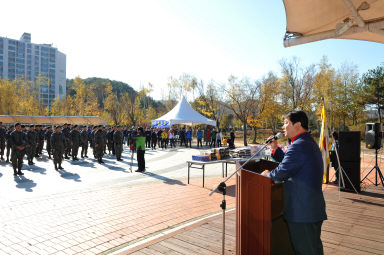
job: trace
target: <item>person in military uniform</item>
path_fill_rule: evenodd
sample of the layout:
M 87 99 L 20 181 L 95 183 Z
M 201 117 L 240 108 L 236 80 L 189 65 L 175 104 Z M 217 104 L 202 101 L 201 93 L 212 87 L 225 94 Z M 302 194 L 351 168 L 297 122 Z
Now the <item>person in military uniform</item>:
M 28 165 L 34 165 L 33 159 L 37 154 L 36 150 L 37 150 L 39 141 L 38 134 L 35 130 L 35 126 L 30 124 L 29 129 L 26 133 L 26 143 L 27 141 L 26 150 L 28 162 Z
M 95 134 L 98 130 L 98 127 L 100 126 L 94 126 L 92 132 L 91 131 L 92 142 L 92 146 L 94 158 L 97 159 L 96 155 L 95 142 Z
M 115 155 L 113 147 L 114 147 L 113 133 L 114 133 L 112 128 L 109 128 L 107 134 L 106 133 L 107 141 L 107 146 L 109 154 L 111 154 L 111 151 L 113 155 Z
M 151 146 L 151 130 L 148 128 L 147 127 L 145 133 L 146 141 L 145 139 L 146 144 L 146 148 L 150 148 Z
M 9 159 L 10 153 L 12 149 L 12 145 L 11 134 L 14 130 L 14 126 L 12 126 L 14 125 L 10 126 L 6 133 L 5 138 L 6 136 L 6 149 L 7 147 L 6 155 L 7 159 L 6 162 L 9 162 Z M 12 154 L 11 157 L 12 159 Z
M 101 125 L 103 134 L 104 142 L 103 155 L 108 154 L 106 153 L 107 147 L 107 131 L 103 125 L 102 127 Z
M 151 135 L 151 144 L 152 150 L 155 150 L 156 149 L 157 139 L 157 130 L 152 130 Z
M 73 161 L 77 161 L 78 160 L 77 155 L 78 155 L 78 151 L 80 144 L 80 133 L 78 130 L 78 126 L 76 125 L 74 125 L 73 128 L 70 133 L 70 136 L 72 148 L 72 159 Z
M 51 159 L 51 153 L 52 155 L 51 149 L 51 145 L 50 140 L 52 133 L 53 133 L 52 128 L 50 125 L 45 132 L 44 135 L 44 137 L 46 141 L 46 149 L 48 154 L 48 158 Z
M 103 126 L 101 125 L 99 125 L 97 131 L 95 132 L 94 139 L 94 146 L 95 156 L 100 164 L 103 163 L 104 163 L 102 159 L 102 158 L 104 154 L 104 150 L 106 142 L 105 134 L 103 130 Z
M 4 127 L 3 128 L 3 124 L 4 123 L 0 122 L 0 152 L 1 160 L 4 160 L 4 155 L 5 145 L 6 135 L 6 131 Z
M 65 146 L 66 141 L 65 140 L 64 134 L 62 133 L 60 125 L 55 127 L 55 132 L 51 135 L 50 140 L 53 157 L 53 161 L 55 168 L 55 170 L 61 169 L 62 171 L 63 167 L 61 165 L 62 163 Z
M 71 150 L 72 146 L 71 141 L 71 134 L 70 136 L 71 127 L 70 129 L 71 125 L 69 124 L 64 124 L 64 129 L 63 127 L 62 132 L 65 138 L 65 142 L 64 157 L 65 159 L 69 159 L 69 155 L 71 154 Z
M 11 133 L 12 147 L 12 164 L 15 176 L 18 175 L 24 175 L 21 171 L 22 166 L 23 162 L 23 158 L 25 153 L 26 141 L 26 137 L 25 133 L 22 132 L 22 129 L 20 123 L 15 123 L 15 128 L 16 130 Z
M 121 130 L 120 126 L 116 126 L 113 135 L 114 148 L 117 161 L 122 161 L 121 156 L 123 151 L 123 147 L 124 139 L 123 133 Z
M 39 157 L 42 156 L 42 151 L 44 146 L 45 130 L 44 130 L 42 125 L 38 125 L 38 132 L 36 132 L 37 134 L 37 140 L 38 138 L 37 145 L 38 145 L 37 148 L 37 153 Z
M 81 152 L 81 158 L 88 158 L 87 154 L 88 146 L 88 134 L 87 127 L 85 126 L 83 126 L 83 130 L 80 132 L 80 136 Z

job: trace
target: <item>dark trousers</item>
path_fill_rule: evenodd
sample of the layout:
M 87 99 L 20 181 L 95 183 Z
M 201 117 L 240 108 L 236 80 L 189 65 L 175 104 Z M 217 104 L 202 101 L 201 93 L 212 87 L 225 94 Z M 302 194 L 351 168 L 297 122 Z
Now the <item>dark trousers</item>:
M 312 223 L 303 223 L 289 222 L 287 221 L 291 239 L 296 255 L 309 255 L 307 254 L 316 255 L 324 255 L 322 242 L 320 237 L 321 235 L 321 229 L 323 221 Z
M 31 144 L 30 146 L 26 148 L 26 152 L 28 161 L 28 163 L 32 163 L 33 161 L 33 159 L 35 155 L 37 152 L 36 144 Z
M 151 139 L 150 138 L 146 138 L 146 148 L 150 148 L 151 146 Z
M 138 149 L 137 152 L 138 169 L 140 171 L 145 171 L 145 160 L 144 156 L 145 152 L 144 150 Z
M 77 158 L 79 146 L 78 144 L 74 144 L 72 147 L 72 157 L 73 159 Z
M 201 148 L 202 146 L 202 139 L 197 139 L 197 147 L 199 147 L 199 144 Z
M 123 145 L 122 143 L 116 144 L 118 143 L 114 143 L 114 148 L 115 154 L 117 159 L 121 159 L 121 157 L 123 150 Z
M 157 139 L 152 139 L 152 144 L 151 145 L 152 149 L 156 149 Z
M 7 148 L 6 155 L 8 161 L 9 159 L 9 158 L 11 150 L 11 145 L 7 143 L 7 147 L 5 148 Z M 12 155 L 11 156 L 12 158 Z
M 20 171 L 22 167 L 23 163 L 23 159 L 25 152 L 25 150 L 23 150 L 21 151 L 16 148 L 14 148 L 12 152 L 12 164 L 14 171 L 18 170 Z
M 192 139 L 188 138 L 186 140 L 185 146 L 186 144 L 186 147 L 188 147 L 188 143 L 190 148 L 191 148 L 191 140 Z
M 82 144 L 81 155 L 83 157 L 87 156 L 88 144 Z
M 60 167 L 61 166 L 63 158 L 63 153 L 64 153 L 63 149 L 53 149 L 52 151 L 53 157 L 53 161 L 55 166 L 57 166 L 57 163 Z
M 1 158 L 3 158 L 5 147 L 5 141 L 1 141 L 0 144 L 0 154 Z

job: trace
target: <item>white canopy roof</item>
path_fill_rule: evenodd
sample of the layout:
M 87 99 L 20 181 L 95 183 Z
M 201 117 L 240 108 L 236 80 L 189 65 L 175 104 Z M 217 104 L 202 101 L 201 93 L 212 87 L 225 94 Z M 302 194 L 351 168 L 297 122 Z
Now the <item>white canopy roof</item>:
M 350 39 L 361 40 L 384 43 L 384 0 L 283 0 L 285 7 L 287 23 L 286 33 L 284 39 L 284 46 L 287 47 L 331 38 L 338 39 Z
M 155 120 L 152 120 L 152 126 L 156 126 L 158 122 L 169 122 L 169 126 L 177 124 L 193 125 L 194 124 L 205 124 L 213 126 L 216 126 L 216 121 L 207 118 L 194 110 L 191 106 L 187 101 L 184 96 L 175 107 L 171 111 Z

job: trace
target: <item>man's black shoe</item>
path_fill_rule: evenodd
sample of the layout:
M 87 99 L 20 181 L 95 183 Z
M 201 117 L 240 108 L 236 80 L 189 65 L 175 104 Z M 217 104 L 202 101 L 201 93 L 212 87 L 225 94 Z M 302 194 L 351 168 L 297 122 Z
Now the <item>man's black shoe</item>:
M 86 155 L 83 157 L 88 158 L 88 156 Z
M 62 170 L 65 169 L 61 166 L 59 166 L 58 169 Z
M 18 171 L 17 174 L 19 175 L 23 175 L 25 174 L 20 171 Z
M 137 170 L 134 172 L 142 172 L 142 170 Z
M 14 174 L 12 175 L 17 176 L 17 172 L 18 171 L 14 170 Z

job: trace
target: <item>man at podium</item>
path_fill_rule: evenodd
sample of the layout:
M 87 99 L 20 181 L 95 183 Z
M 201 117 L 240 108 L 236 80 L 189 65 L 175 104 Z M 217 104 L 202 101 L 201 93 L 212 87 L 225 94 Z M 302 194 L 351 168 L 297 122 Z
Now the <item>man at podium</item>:
M 271 144 L 272 156 L 276 161 L 280 162 L 279 166 L 271 171 L 265 170 L 262 174 L 272 178 L 273 182 L 282 182 L 284 189 L 284 217 L 287 222 L 293 247 L 296 254 L 323 254 L 323 248 L 321 238 L 321 229 L 323 221 L 327 219 L 325 208 L 325 203 L 322 190 L 323 166 L 322 156 L 317 144 L 308 132 L 308 119 L 305 111 L 292 111 L 284 116 L 284 123 L 283 128 L 285 136 L 291 140 L 291 144 L 285 154 L 274 139 Z

